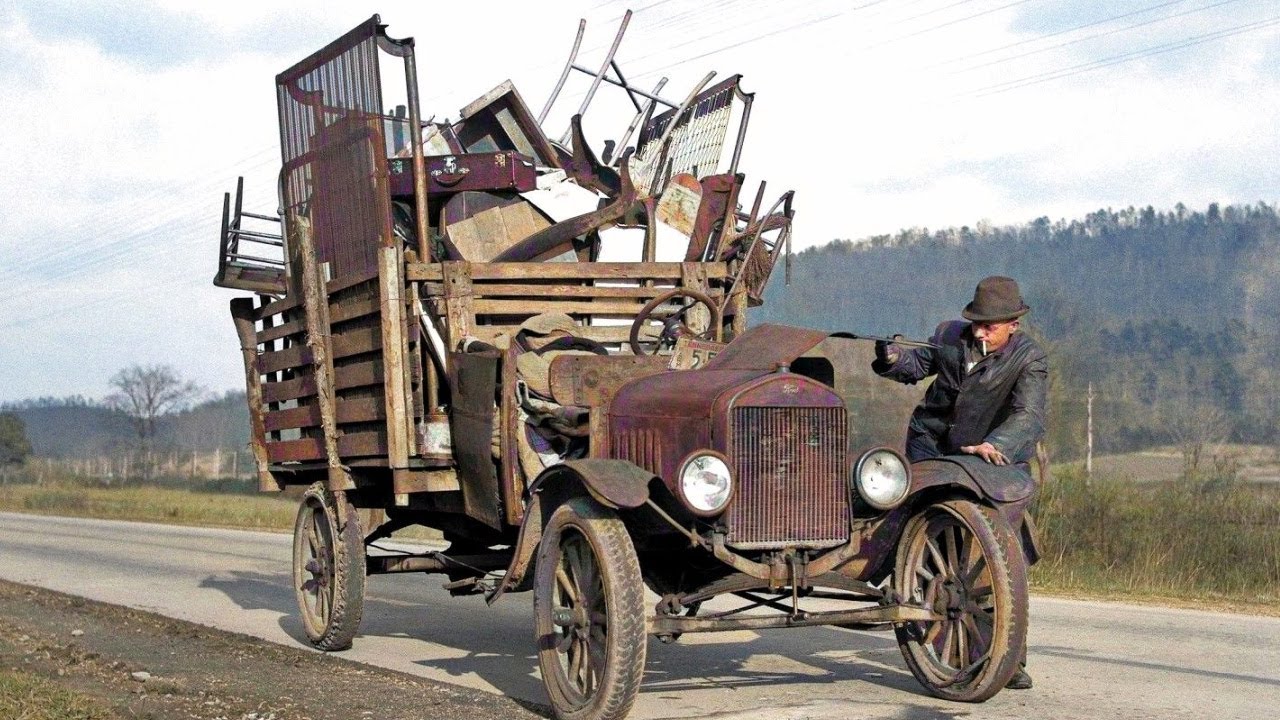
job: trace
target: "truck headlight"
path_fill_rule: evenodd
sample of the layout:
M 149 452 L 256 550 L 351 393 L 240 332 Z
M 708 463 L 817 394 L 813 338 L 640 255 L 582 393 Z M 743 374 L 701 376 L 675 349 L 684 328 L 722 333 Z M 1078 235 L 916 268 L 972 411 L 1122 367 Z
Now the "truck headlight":
M 733 483 L 728 464 L 724 458 L 708 451 L 701 451 L 692 455 L 682 464 L 679 481 L 679 489 L 684 503 L 695 513 L 701 515 L 710 515 L 720 512 L 728 503 L 732 495 Z
M 895 451 L 881 448 L 867 452 L 859 459 L 854 472 L 854 481 L 858 493 L 867 504 L 878 510 L 888 510 L 898 506 L 906 497 L 910 484 L 910 476 L 905 462 Z

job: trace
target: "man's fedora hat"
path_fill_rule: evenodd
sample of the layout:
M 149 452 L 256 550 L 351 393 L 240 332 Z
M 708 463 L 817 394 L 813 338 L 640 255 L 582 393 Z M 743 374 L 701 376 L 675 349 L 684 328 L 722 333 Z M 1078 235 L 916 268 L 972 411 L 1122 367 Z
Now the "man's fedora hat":
M 980 281 L 976 287 L 973 301 L 964 307 L 962 313 L 963 317 L 973 322 L 995 322 L 1011 320 L 1020 317 L 1030 311 L 1029 307 L 1023 302 L 1017 282 L 1012 278 L 1001 276 L 990 276 Z

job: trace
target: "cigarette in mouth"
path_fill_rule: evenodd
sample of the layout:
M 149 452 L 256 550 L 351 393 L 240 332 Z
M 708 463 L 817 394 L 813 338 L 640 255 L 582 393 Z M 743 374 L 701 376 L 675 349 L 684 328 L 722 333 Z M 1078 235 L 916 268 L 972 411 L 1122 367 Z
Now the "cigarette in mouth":
M 981 340 L 981 353 L 984 357 L 987 353 L 987 345 L 985 340 Z

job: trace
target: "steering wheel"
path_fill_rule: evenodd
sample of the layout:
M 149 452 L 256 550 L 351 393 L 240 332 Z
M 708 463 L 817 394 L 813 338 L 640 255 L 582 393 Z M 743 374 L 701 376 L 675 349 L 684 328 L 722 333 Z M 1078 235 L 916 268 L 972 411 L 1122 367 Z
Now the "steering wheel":
M 646 355 L 645 350 L 641 347 L 640 336 L 641 332 L 651 320 L 661 320 L 662 329 L 652 350 L 648 354 L 657 355 L 665 346 L 674 345 L 678 337 L 685 336 L 706 340 L 715 340 L 721 320 L 720 311 L 710 297 L 699 291 L 682 288 L 676 288 L 654 298 L 644 305 L 636 317 L 631 327 L 629 338 L 630 347 L 635 355 Z M 710 314 L 710 320 L 707 330 L 701 333 L 694 332 L 684 321 L 690 311 L 700 305 L 705 306 Z M 679 306 L 668 312 L 658 313 L 660 307 L 678 298 L 680 299 Z

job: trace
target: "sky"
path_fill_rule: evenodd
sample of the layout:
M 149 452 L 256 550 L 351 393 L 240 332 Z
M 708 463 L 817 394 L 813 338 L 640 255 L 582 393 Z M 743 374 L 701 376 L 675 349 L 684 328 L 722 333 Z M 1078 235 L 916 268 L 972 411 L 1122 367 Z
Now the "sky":
M 393 37 L 415 36 L 424 117 L 456 119 L 459 108 L 510 78 L 535 112 L 542 107 L 567 58 L 580 18 L 588 20 L 580 62 L 598 64 L 628 6 L 634 13 L 616 58 L 629 81 L 642 88 L 669 77 L 664 95 L 679 98 L 708 71 L 743 74 L 743 87 L 756 95 L 741 167 L 750 185 L 766 179 L 770 194 L 796 190 L 795 248 L 922 227 L 1023 223 L 1038 217 L 1075 219 L 1100 208 L 1277 202 L 1280 191 L 1280 0 L 824 0 L 794 4 L 771 0 L 665 0 L 530 2 L 333 2 L 136 0 L 132 2 L 0 0 L 0 105 L 6 125 L 0 141 L 0 403 L 44 396 L 102 398 L 115 371 L 132 364 L 169 364 L 213 394 L 243 386 L 243 370 L 226 303 L 239 293 L 213 287 L 222 197 L 244 175 L 247 210 L 274 213 L 279 151 L 273 76 L 377 12 Z M 558 136 L 585 89 L 586 77 L 575 74 L 547 120 L 548 135 Z M 587 114 L 588 138 L 616 136 L 626 126 Z

